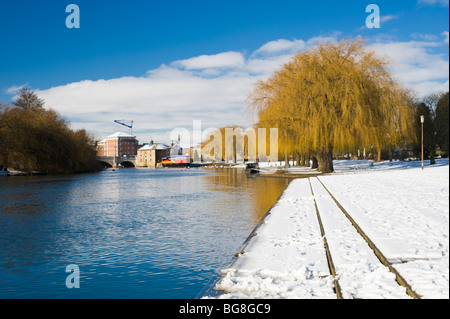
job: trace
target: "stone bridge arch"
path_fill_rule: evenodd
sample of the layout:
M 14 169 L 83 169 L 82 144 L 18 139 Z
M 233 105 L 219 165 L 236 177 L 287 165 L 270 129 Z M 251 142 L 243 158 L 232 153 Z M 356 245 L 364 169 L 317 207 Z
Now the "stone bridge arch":
M 136 167 L 136 158 L 134 157 L 98 157 L 98 160 L 104 167 L 109 168 L 125 167 L 128 168 Z

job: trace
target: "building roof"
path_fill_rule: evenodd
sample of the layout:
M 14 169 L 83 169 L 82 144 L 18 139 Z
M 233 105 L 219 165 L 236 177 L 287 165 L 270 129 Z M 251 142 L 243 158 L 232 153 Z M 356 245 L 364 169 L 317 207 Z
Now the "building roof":
M 156 150 L 167 149 L 171 147 L 165 144 L 162 144 L 158 143 L 156 144 L 151 145 L 154 146 Z
M 137 150 L 139 151 L 152 150 L 162 150 L 171 148 L 168 145 L 159 143 L 155 143 L 155 144 L 149 145 L 145 145 L 141 148 Z
M 109 138 L 107 139 L 111 138 L 124 137 L 128 137 L 135 138 L 136 136 L 123 132 L 117 132 L 113 134 L 107 137 Z
M 151 146 L 149 145 L 144 145 L 144 146 L 138 149 L 138 151 L 140 151 L 151 150 Z

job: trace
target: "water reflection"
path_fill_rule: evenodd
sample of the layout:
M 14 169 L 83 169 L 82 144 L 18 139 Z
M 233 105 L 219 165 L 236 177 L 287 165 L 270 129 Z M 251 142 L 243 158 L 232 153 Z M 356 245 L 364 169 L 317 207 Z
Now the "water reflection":
M 287 180 L 248 177 L 242 170 L 230 169 L 206 170 L 199 169 L 181 170 L 130 170 L 105 171 L 98 174 L 70 176 L 51 176 L 4 178 L 0 182 L 0 298 L 194 298 L 216 271 L 225 265 L 268 209 L 272 206 L 287 185 Z M 81 272 L 81 288 L 69 290 L 65 286 L 65 267 L 69 264 L 78 264 Z
M 252 216 L 252 222 L 256 225 L 277 200 L 281 193 L 287 186 L 290 180 L 282 178 L 266 178 L 255 175 L 248 175 L 243 172 L 243 169 L 235 169 L 226 168 L 222 169 L 216 169 L 216 174 L 204 178 L 206 182 L 213 191 L 229 193 L 244 193 L 249 196 L 238 198 L 237 206 L 241 207 L 241 211 L 247 210 L 253 212 Z

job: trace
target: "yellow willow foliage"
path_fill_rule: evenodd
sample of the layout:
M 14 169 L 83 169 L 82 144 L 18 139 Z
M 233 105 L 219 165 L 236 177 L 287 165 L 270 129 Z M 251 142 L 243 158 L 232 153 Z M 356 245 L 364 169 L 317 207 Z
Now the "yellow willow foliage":
M 388 62 L 384 59 L 367 50 L 362 41 L 357 39 L 350 41 L 342 41 L 336 44 L 322 44 L 295 56 L 267 80 L 258 82 L 249 96 L 247 111 L 257 117 L 258 127 L 275 127 L 279 128 L 280 146 L 289 143 L 290 151 L 306 154 L 315 154 L 325 151 L 345 152 L 362 147 L 372 146 L 379 149 L 388 145 L 392 146 L 412 139 L 411 125 L 412 121 L 411 94 L 395 82 L 387 70 Z

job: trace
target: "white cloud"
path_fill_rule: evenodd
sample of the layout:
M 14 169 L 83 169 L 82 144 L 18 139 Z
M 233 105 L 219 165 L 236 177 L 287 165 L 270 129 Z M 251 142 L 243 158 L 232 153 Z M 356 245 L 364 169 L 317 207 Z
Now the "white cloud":
M 444 31 L 441 35 L 445 37 L 444 42 L 447 44 L 449 44 L 449 31 Z
M 284 53 L 288 52 L 289 53 L 294 53 L 299 52 L 305 49 L 306 45 L 305 41 L 301 40 L 294 40 L 292 41 L 284 39 L 277 39 L 279 40 L 269 42 L 260 47 L 259 49 L 255 51 L 256 54 L 261 53 L 266 53 L 273 54 L 282 52 Z
M 417 33 L 413 33 L 412 32 L 411 37 L 416 40 L 431 41 L 435 41 L 439 39 L 439 36 L 434 34 L 427 34 Z
M 433 86 L 429 83 L 444 83 L 449 77 L 449 61 L 443 55 L 431 53 L 430 48 L 440 47 L 440 42 L 412 41 L 407 42 L 399 42 L 379 43 L 373 44 L 369 47 L 381 55 L 388 57 L 392 61 L 391 70 L 393 75 L 407 86 L 416 90 L 420 96 L 433 92 Z
M 18 93 L 21 89 L 29 85 L 28 84 L 28 83 L 25 84 L 16 86 L 12 86 L 5 90 L 6 93 L 9 94 L 14 94 Z
M 389 21 L 392 20 L 398 19 L 398 15 L 394 15 L 390 14 L 391 15 L 384 15 L 380 17 L 381 24 L 382 23 L 384 23 Z
M 174 66 L 179 67 L 190 70 L 198 70 L 214 68 L 239 68 L 244 66 L 245 60 L 242 54 L 238 52 L 226 52 L 213 55 L 204 55 L 183 60 L 176 61 L 172 63 Z
M 245 69 L 249 74 L 262 75 L 268 75 L 272 73 L 276 70 L 281 68 L 284 63 L 288 62 L 292 55 L 288 54 L 279 55 L 270 57 L 262 58 L 257 58 L 257 57 L 247 60 Z
M 74 128 L 86 127 L 93 132 L 99 138 L 112 133 L 121 128 L 112 122 L 117 119 L 127 119 L 135 121 L 135 132 L 142 142 L 147 142 L 151 139 L 164 138 L 163 142 L 167 142 L 168 134 L 164 136 L 153 133 L 179 127 L 191 127 L 193 120 L 203 120 L 204 125 L 217 127 L 223 125 L 242 122 L 242 103 L 255 78 L 248 76 L 234 76 L 229 74 L 214 78 L 204 78 L 190 72 L 163 65 L 159 68 L 151 71 L 144 77 L 126 77 L 108 80 L 84 81 L 38 91 L 39 96 L 45 99 L 47 107 L 53 107 L 69 119 L 77 119 L 73 123 Z M 144 132 L 149 130 L 154 132 Z
M 327 43 L 334 43 L 339 41 L 339 36 L 340 38 L 341 32 L 335 32 L 329 36 L 317 36 L 310 39 L 306 41 L 306 44 L 307 48 L 314 46 L 318 44 Z
M 173 62 L 148 71 L 144 77 L 124 77 L 107 80 L 82 81 L 38 91 L 39 95 L 46 100 L 46 106 L 56 109 L 73 123 L 73 128 L 85 128 L 95 134 L 98 138 L 102 138 L 122 128 L 113 122 L 119 119 L 135 120 L 134 132 L 141 142 L 147 142 L 151 139 L 162 142 L 168 141 L 170 131 L 177 127 L 184 127 L 190 130 L 194 120 L 202 120 L 203 128 L 237 124 L 249 126 L 243 115 L 245 99 L 256 81 L 267 77 L 289 60 L 293 53 L 300 52 L 318 43 L 339 41 L 339 33 L 326 37 L 320 36 L 305 40 L 292 40 L 280 39 L 268 42 L 247 56 L 239 52 L 226 52 L 213 55 L 203 55 Z M 421 41 L 404 42 L 385 41 L 370 44 L 370 48 L 381 54 L 389 55 L 393 63 L 391 69 L 393 74 L 408 86 L 418 90 L 420 94 L 426 94 L 438 89 L 443 90 L 448 84 L 449 72 L 448 57 L 433 52 L 445 44 L 441 41 Z
M 435 93 L 448 92 L 449 90 L 449 80 L 448 80 L 444 82 L 436 81 L 429 81 L 419 82 L 412 85 L 412 88 L 416 90 L 418 92 L 425 92 L 425 93 L 421 95 L 425 95 L 429 93 Z

